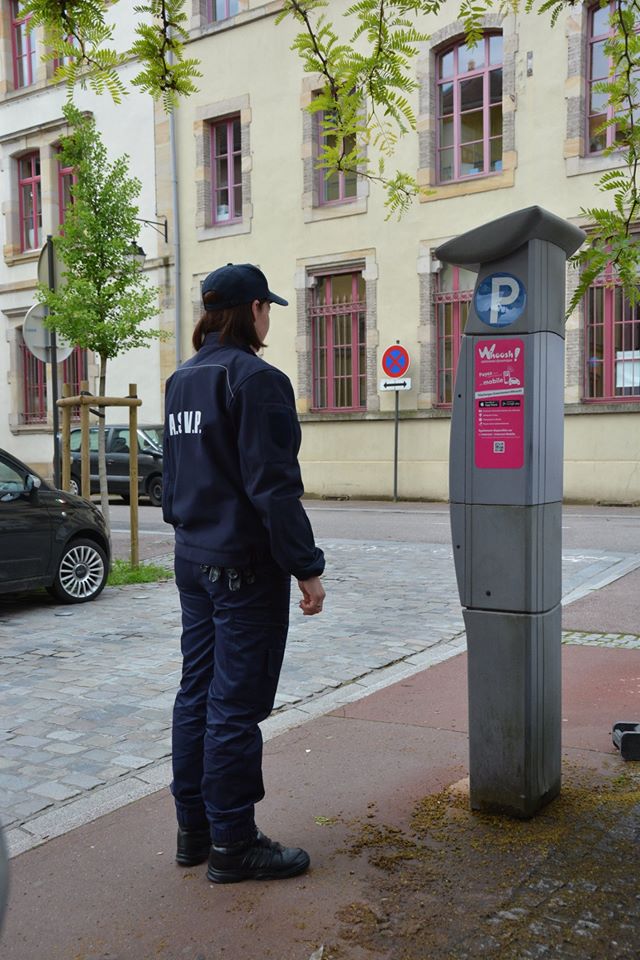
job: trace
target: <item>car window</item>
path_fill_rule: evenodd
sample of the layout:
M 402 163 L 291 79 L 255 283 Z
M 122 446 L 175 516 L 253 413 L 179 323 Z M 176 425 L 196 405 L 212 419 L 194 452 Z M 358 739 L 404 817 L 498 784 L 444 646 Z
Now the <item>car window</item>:
M 163 432 L 161 428 L 149 427 L 144 427 L 143 431 L 151 440 L 158 448 L 162 449 L 163 443 Z
M 25 479 L 22 473 L 4 461 L 0 459 L 0 501 L 4 502 L 15 499 L 15 495 L 23 492 L 25 488 Z
M 82 444 L 82 433 L 80 429 L 75 429 L 71 431 L 70 440 L 70 448 L 71 452 L 80 452 Z M 90 452 L 98 452 L 98 429 L 95 427 L 89 429 L 89 448 Z

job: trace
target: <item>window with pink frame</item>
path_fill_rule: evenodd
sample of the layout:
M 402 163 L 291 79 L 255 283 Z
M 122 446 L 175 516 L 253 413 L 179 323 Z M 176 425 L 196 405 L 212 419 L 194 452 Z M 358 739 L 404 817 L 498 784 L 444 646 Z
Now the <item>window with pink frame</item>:
M 213 122 L 210 128 L 211 146 L 212 224 L 219 224 L 242 221 L 242 169 L 241 146 L 241 126 L 240 117 L 236 116 Z
M 616 7 L 615 1 L 603 6 L 594 4 L 589 11 L 587 51 L 587 153 L 598 153 L 616 144 L 618 131 L 613 123 L 601 130 L 603 124 L 614 119 L 616 110 L 608 101 L 607 94 L 596 89 L 599 84 L 609 79 L 612 62 L 605 49 L 606 42 L 613 33 L 610 21 Z M 640 31 L 640 19 L 635 24 L 636 31 Z
M 436 405 L 441 406 L 451 406 L 462 337 L 475 284 L 475 274 L 455 266 L 443 265 L 437 279 L 434 300 L 437 345 L 436 358 L 436 374 L 437 388 Z
M 20 359 L 22 390 L 22 400 L 20 417 L 21 423 L 46 423 L 47 417 L 47 395 L 46 364 L 34 356 L 28 348 L 20 334 L 18 343 Z
M 328 175 L 325 169 L 319 168 L 316 172 L 318 179 L 318 201 L 320 205 L 327 205 L 352 201 L 357 197 L 357 173 L 353 171 L 342 171 L 332 172 Z M 337 144 L 336 136 L 325 125 L 327 113 L 323 111 L 315 114 L 316 134 L 316 158 L 320 153 L 321 149 L 326 145 L 333 147 Z M 345 142 L 345 153 L 350 152 L 355 146 L 355 137 L 348 137 Z
M 223 20 L 236 15 L 239 11 L 239 0 L 206 0 L 206 18 L 208 22 L 214 22 Z
M 502 34 L 489 32 L 473 47 L 461 41 L 437 54 L 437 150 L 436 171 L 437 181 L 441 183 L 497 173 L 502 170 Z
M 312 410 L 334 412 L 364 410 L 366 399 L 366 306 L 365 283 L 360 271 L 318 276 L 309 310 L 312 344 L 312 375 L 313 387 Z
M 27 29 L 32 15 L 24 17 L 21 12 L 21 5 L 19 0 L 11 0 L 11 14 L 12 18 L 11 29 L 14 87 L 16 89 L 29 86 L 35 82 L 37 65 L 35 35 Z
M 37 249 L 41 245 L 42 237 L 42 214 L 41 191 L 40 156 L 37 151 L 18 158 L 19 219 L 20 227 L 20 247 L 22 251 Z
M 586 296 L 585 311 L 585 361 L 584 400 L 624 401 L 628 397 L 637 400 L 640 395 L 640 305 L 631 306 L 612 265 L 592 284 Z

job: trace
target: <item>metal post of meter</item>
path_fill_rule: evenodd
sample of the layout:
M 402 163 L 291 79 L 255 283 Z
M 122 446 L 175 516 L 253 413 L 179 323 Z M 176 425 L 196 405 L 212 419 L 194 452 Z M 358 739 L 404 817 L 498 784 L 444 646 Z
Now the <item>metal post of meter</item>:
M 61 459 L 59 430 L 58 389 L 57 337 L 55 329 L 50 329 L 53 406 L 54 464 L 53 462 L 54 486 L 59 488 L 61 484 Z M 47 235 L 47 259 L 50 290 L 55 291 L 55 270 L 53 240 L 52 235 Z
M 570 223 L 536 206 L 512 213 L 443 244 L 435 252 L 439 260 L 479 272 L 460 351 L 452 412 L 450 456 L 450 509 L 454 559 L 467 636 L 469 696 L 470 801 L 474 809 L 528 818 L 560 791 L 561 744 L 561 540 L 564 377 L 565 261 L 582 243 L 586 235 Z

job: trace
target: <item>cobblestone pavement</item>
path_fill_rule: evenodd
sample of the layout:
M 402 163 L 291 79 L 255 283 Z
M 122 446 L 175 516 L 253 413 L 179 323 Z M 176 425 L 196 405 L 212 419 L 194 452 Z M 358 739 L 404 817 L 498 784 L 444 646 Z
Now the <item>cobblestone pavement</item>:
M 179 602 L 175 585 L 170 582 L 106 589 L 98 602 L 72 607 L 55 606 L 45 594 L 0 601 L 0 816 L 15 854 L 167 784 L 171 710 L 179 679 Z M 295 584 L 292 599 L 292 623 L 274 716 L 264 726 L 268 737 L 464 649 L 464 635 L 450 546 L 431 544 L 337 540 L 321 542 L 328 558 L 326 607 L 320 618 L 303 618 L 298 611 Z M 563 552 L 564 598 L 575 599 L 640 565 L 640 555 L 593 550 Z M 570 633 L 570 642 L 595 642 L 606 645 L 638 645 L 638 637 Z

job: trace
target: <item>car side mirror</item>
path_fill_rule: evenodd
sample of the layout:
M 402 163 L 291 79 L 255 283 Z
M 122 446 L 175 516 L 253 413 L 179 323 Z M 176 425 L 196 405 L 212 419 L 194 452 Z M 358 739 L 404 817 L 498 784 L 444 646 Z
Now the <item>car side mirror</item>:
M 35 476 L 31 474 L 27 474 L 25 481 L 24 488 L 26 493 L 33 495 L 41 486 L 41 482 L 40 478 Z

